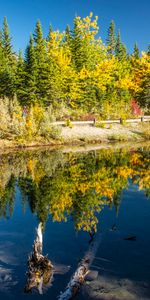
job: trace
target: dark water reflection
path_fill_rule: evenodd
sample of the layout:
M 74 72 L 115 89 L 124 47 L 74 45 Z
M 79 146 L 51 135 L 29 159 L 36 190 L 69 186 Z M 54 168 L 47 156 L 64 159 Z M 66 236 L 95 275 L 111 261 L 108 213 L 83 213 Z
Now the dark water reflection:
M 55 267 L 54 280 L 50 288 L 44 287 L 43 299 L 56 299 L 59 294 L 66 286 L 79 261 L 84 255 L 89 246 L 89 241 L 96 231 L 102 231 L 102 240 L 91 269 L 98 270 L 101 277 L 101 282 L 105 281 L 106 289 L 113 290 L 112 282 L 117 279 L 119 284 L 125 278 L 132 282 L 142 282 L 148 293 L 150 276 L 150 266 L 149 262 L 150 244 L 150 147 L 142 147 L 116 150 L 108 149 L 86 152 L 66 153 L 60 150 L 54 151 L 45 150 L 41 151 L 24 151 L 0 155 L 0 290 L 0 299 L 18 299 L 27 298 L 37 299 L 41 297 L 37 291 L 27 295 L 23 292 L 27 279 L 27 262 L 36 235 L 35 230 L 40 222 L 44 228 L 43 243 L 43 253 L 48 255 Z M 99 294 L 94 294 L 94 285 L 92 281 L 93 291 L 89 283 L 90 293 L 87 287 L 78 295 L 78 299 L 96 299 L 96 297 L 104 297 L 98 299 L 109 299 L 102 293 L 98 278 L 95 282 L 95 289 L 99 290 Z M 135 295 L 135 299 L 150 299 Z M 113 297 L 110 292 L 107 297 Z M 122 297 L 114 299 L 126 299 Z

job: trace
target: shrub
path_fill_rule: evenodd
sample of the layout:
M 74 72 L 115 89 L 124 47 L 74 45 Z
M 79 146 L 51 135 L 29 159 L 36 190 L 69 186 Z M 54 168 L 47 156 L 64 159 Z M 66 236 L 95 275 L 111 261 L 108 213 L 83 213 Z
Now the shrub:
M 73 125 L 71 121 L 69 120 L 71 119 L 67 119 L 65 125 L 66 127 L 73 128 Z
M 106 124 L 104 123 L 98 122 L 97 121 L 95 126 L 99 128 L 106 128 Z
M 41 121 L 39 131 L 38 129 L 38 134 L 46 138 L 47 139 L 51 139 L 49 138 L 55 139 L 59 139 L 60 137 L 61 132 L 61 128 L 58 126 L 56 126 L 52 125 L 52 123 L 55 119 L 51 112 L 51 108 L 49 107 L 48 109 L 44 111 L 42 120 Z

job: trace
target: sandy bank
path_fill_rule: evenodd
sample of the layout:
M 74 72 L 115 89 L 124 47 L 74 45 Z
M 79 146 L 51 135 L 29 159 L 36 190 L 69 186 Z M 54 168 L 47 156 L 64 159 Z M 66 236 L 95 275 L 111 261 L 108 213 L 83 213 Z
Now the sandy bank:
M 58 140 L 47 140 L 38 136 L 34 141 L 18 141 L 2 139 L 0 141 L 0 149 L 22 147 L 50 146 L 61 145 L 75 145 L 75 144 L 79 145 L 91 143 L 104 143 L 122 141 L 122 142 L 129 141 L 137 142 L 139 141 L 150 140 L 150 123 L 137 124 L 123 125 L 118 124 L 108 125 L 104 128 L 95 127 L 91 125 L 76 125 L 71 128 L 69 127 L 61 127 L 61 132 L 60 136 Z

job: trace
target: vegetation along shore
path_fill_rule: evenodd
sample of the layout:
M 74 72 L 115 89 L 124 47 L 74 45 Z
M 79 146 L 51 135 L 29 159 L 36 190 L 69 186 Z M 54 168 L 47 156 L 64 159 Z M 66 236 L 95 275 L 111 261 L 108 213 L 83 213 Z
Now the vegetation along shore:
M 91 14 L 84 18 L 76 16 L 73 22 L 73 29 L 68 26 L 64 32 L 56 31 L 50 26 L 47 37 L 43 36 L 42 27 L 39 20 L 36 24 L 34 34 L 30 36 L 24 56 L 20 50 L 19 54 L 14 52 L 9 27 L 5 16 L 3 26 L 0 32 L 0 148 L 10 147 L 42 145 L 84 143 L 93 142 L 137 140 L 149 139 L 150 133 L 150 122 L 127 123 L 127 118 L 136 118 L 150 115 L 150 45 L 147 46 L 147 51 L 140 53 L 137 44 L 134 45 L 133 52 L 129 54 L 124 43 L 122 42 L 120 32 L 116 33 L 114 20 L 110 22 L 105 43 L 100 37 L 98 23 L 98 17 Z M 95 124 L 74 125 L 72 121 L 91 121 Z M 121 124 L 104 122 L 101 120 L 115 120 L 122 119 Z M 64 121 L 63 126 L 58 124 L 57 121 Z

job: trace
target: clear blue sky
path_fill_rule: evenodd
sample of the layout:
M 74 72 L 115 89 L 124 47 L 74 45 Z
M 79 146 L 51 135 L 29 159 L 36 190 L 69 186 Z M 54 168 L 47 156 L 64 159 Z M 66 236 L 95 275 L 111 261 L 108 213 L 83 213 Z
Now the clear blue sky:
M 24 50 L 28 42 L 30 33 L 34 31 L 36 20 L 41 20 L 44 35 L 47 35 L 49 24 L 52 23 L 54 29 L 64 30 L 67 23 L 72 27 L 73 18 L 76 14 L 82 17 L 88 16 L 91 11 L 95 14 L 99 16 L 99 22 L 100 30 L 99 34 L 105 43 L 106 35 L 109 24 L 112 19 L 115 20 L 116 28 L 120 29 L 122 40 L 127 46 L 129 52 L 132 51 L 134 43 L 137 42 L 140 50 L 146 50 L 148 45 L 150 42 L 150 0 L 125 0 L 127 1 L 119 0 L 1 0 L 0 9 L 0 23 L 2 28 L 3 19 L 5 15 L 7 17 L 13 41 L 14 48 L 17 52 L 20 49 Z

